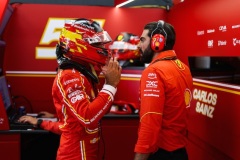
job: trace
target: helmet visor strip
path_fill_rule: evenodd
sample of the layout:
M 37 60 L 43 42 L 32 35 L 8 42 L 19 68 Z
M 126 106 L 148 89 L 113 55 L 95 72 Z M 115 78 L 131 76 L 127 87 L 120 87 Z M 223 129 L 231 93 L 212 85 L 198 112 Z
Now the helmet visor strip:
M 115 50 L 137 50 L 137 48 L 138 50 L 137 45 L 134 45 L 126 42 L 120 41 L 114 41 L 112 45 L 109 46 L 109 49 L 113 50 L 117 49 Z
M 84 39 L 90 44 L 105 44 L 111 42 L 112 40 L 108 33 L 106 32 L 108 31 L 103 31 L 95 34 L 91 37 L 88 37 Z

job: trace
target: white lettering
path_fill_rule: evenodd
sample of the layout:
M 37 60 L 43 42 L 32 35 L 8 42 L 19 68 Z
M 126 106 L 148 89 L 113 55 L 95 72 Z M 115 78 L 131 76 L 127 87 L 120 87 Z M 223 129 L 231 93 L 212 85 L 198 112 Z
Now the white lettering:
M 79 79 L 77 78 L 73 78 L 75 79 L 68 80 L 63 83 L 65 85 L 66 85 L 73 82 L 79 81 Z
M 158 86 L 158 81 L 145 81 L 147 82 L 146 87 L 147 88 L 157 88 Z
M 197 35 L 203 35 L 204 34 L 204 30 L 200 31 L 197 31 Z
M 208 92 L 203 90 L 199 90 L 195 88 L 193 91 L 193 99 L 197 100 L 196 105 L 196 112 L 206 116 L 210 118 L 213 118 L 213 113 L 215 109 L 214 107 L 217 103 L 217 95 L 216 93 Z
M 156 73 L 149 73 L 148 76 L 149 79 L 156 79 L 157 78 Z
M 159 97 L 159 95 L 155 94 L 144 94 L 144 97 Z
M 215 105 L 216 105 L 217 101 L 217 94 L 215 93 L 209 92 L 209 93 L 206 91 L 195 89 L 193 91 L 193 98 L 196 100 L 198 100 L 208 104 Z
M 232 29 L 240 28 L 240 27 L 239 23 L 238 25 L 234 25 L 233 24 Z
M 69 94 L 68 93 L 68 98 L 70 98 L 74 96 L 79 95 L 81 93 L 80 90 L 77 90 L 73 92 Z
M 214 41 L 212 40 L 208 40 L 208 48 L 212 48 L 213 47 Z
M 223 46 L 227 45 L 227 41 L 226 40 L 224 41 L 218 41 L 218 46 Z
M 214 33 L 215 31 L 215 29 L 211 29 L 207 30 L 207 33 Z
M 225 32 L 226 30 L 227 32 L 227 28 L 225 24 L 224 26 L 219 26 L 219 31 Z
M 144 92 L 152 92 L 152 89 L 144 89 Z
M 76 103 L 76 101 L 81 100 L 85 97 L 84 96 L 83 94 L 78 94 L 80 95 L 76 95 L 76 96 L 71 98 L 71 102 L 74 103 Z
M 199 102 L 197 102 L 196 105 L 196 111 L 197 113 L 201 113 L 201 114 L 206 116 L 210 118 L 213 118 L 213 112 L 215 108 L 206 104 Z
M 240 40 L 236 38 L 233 38 L 233 46 L 239 45 L 240 44 Z

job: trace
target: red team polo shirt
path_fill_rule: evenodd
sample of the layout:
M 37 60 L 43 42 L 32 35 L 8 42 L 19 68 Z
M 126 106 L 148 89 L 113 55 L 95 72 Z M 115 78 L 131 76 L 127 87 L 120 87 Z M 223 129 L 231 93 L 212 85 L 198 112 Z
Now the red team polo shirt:
M 178 59 L 176 59 L 176 53 L 172 50 L 162 52 L 156 57 L 153 60 L 147 68 L 143 71 L 142 76 L 140 82 L 140 103 L 141 101 L 140 110 L 140 123 L 138 133 L 138 139 L 134 151 L 140 153 L 151 153 L 157 151 L 158 147 L 164 149 L 168 151 L 172 151 L 186 146 L 187 142 L 187 108 L 189 107 L 191 99 L 192 81 L 192 77 L 189 68 Z

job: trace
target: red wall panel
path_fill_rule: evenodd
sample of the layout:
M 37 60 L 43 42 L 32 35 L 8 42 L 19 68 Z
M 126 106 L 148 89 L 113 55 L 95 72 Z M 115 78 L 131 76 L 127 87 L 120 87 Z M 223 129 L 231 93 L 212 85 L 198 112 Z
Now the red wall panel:
M 175 6 L 169 11 L 167 21 L 171 23 L 175 27 L 177 36 L 177 40 L 175 46 L 176 52 L 180 58 L 187 62 L 188 56 L 239 56 L 240 44 L 240 34 L 239 36 L 240 28 L 240 14 L 239 10 L 240 2 L 239 0 L 205 0 L 197 1 L 185 0 L 185 1 Z

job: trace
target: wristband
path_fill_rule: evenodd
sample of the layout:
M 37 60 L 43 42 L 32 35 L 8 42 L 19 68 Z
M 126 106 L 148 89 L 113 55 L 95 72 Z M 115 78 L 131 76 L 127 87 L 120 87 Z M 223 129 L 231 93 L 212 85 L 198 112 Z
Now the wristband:
M 42 128 L 40 126 L 43 121 L 42 119 L 38 119 L 37 122 L 37 128 Z

